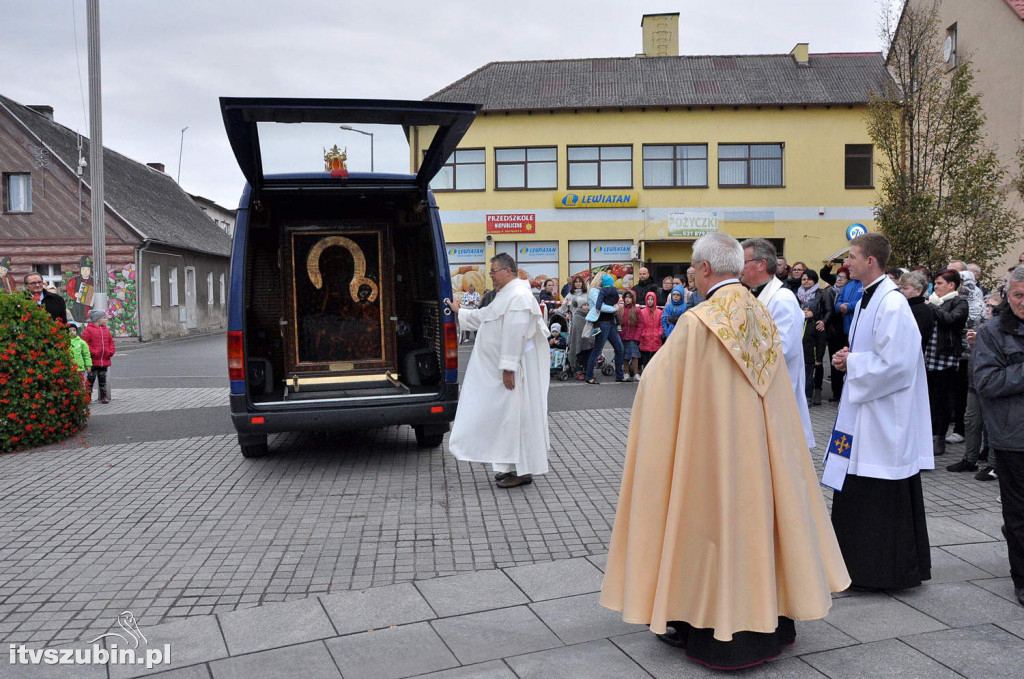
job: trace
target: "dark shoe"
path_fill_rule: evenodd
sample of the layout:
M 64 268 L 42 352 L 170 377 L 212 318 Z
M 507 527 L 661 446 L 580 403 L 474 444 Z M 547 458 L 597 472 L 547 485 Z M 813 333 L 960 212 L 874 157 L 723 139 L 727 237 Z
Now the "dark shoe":
M 950 465 L 946 467 L 947 471 L 953 472 L 976 471 L 977 469 L 977 464 L 970 462 L 965 458 L 958 462 Z
M 110 399 L 106 397 L 102 397 L 100 401 L 101 404 L 108 404 L 110 403 Z
M 601 384 L 594 378 L 592 378 L 584 381 L 590 385 L 597 385 Z
M 656 637 L 661 641 L 677 648 L 686 648 L 686 643 L 687 639 L 682 635 L 669 623 L 667 627 L 667 632 L 663 634 L 656 634 Z
M 1015 595 L 1020 605 L 1024 606 L 1024 587 L 1020 588 L 1015 588 Z
M 821 405 L 822 401 L 822 389 L 815 388 L 812 392 L 812 405 Z
M 945 445 L 946 447 L 946 441 L 944 437 L 940 435 L 933 435 L 933 456 L 940 456 L 946 453 Z
M 995 480 L 998 478 L 994 467 L 990 466 L 985 466 L 975 475 L 974 479 L 981 481 L 986 481 Z
M 499 472 L 494 475 L 494 481 L 500 481 L 513 475 L 513 472 Z
M 502 488 L 513 488 L 518 486 L 531 484 L 533 480 L 530 474 L 519 476 L 512 472 L 509 476 L 501 480 L 497 481 L 496 486 Z
M 978 457 L 978 462 L 989 462 L 989 457 L 988 448 L 982 450 Z
M 617 378 L 616 377 L 615 382 L 628 382 L 632 380 L 625 377 L 621 377 L 623 378 Z

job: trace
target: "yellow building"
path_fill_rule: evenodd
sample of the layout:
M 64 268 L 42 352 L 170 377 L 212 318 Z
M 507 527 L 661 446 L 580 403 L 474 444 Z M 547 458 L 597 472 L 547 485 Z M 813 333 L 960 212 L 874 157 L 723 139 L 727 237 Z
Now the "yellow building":
M 874 161 L 864 118 L 869 94 L 887 75 L 882 54 L 810 54 L 804 43 L 788 54 L 747 56 L 666 56 L 490 63 L 427 99 L 482 103 L 482 111 L 432 186 L 440 209 L 454 275 L 482 266 L 496 252 L 511 252 L 536 283 L 556 277 L 560 285 L 577 272 L 607 267 L 624 286 L 636 265 L 647 266 L 655 278 L 685 272 L 694 239 L 708 230 L 721 230 L 739 238 L 759 236 L 771 239 L 790 262 L 802 259 L 814 268 L 848 242 L 848 232 L 875 228 L 872 217 Z M 644 49 L 676 53 L 678 14 L 644 16 Z M 415 169 L 433 131 L 429 129 L 411 130 L 411 163 Z

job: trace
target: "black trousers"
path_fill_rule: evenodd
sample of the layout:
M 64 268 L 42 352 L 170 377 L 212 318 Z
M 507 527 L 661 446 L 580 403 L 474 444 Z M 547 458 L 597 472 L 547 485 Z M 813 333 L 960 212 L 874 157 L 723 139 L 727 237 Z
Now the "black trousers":
M 98 379 L 100 391 L 100 397 L 103 398 L 107 396 L 109 392 L 107 377 L 108 367 L 103 367 L 93 366 L 88 373 L 88 383 L 90 395 L 93 390 L 95 383 Z
M 954 367 L 935 371 L 926 371 L 929 400 L 932 423 L 932 436 L 946 436 L 952 414 L 954 391 L 957 374 L 957 368 Z
M 1024 587 L 1024 451 L 1013 451 L 995 450 L 995 461 L 1000 489 L 1003 519 L 1005 525 L 1011 577 L 1015 588 Z
M 962 358 L 959 362 L 956 375 L 954 382 L 953 405 L 953 422 L 954 432 L 966 437 L 965 413 L 966 413 L 969 384 L 968 373 L 968 361 Z
M 841 395 L 845 373 L 831 365 L 831 357 L 846 345 L 846 336 L 838 333 L 828 333 L 827 340 L 828 357 L 830 368 L 830 378 L 833 401 L 839 402 Z

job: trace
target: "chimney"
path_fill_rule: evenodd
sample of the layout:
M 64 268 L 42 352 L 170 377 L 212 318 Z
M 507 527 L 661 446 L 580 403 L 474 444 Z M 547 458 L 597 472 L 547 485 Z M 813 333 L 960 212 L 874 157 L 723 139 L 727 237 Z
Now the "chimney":
M 809 67 L 809 43 L 799 43 L 791 50 L 790 54 L 794 59 L 797 65 L 801 67 Z
M 147 166 L 156 170 L 163 173 L 165 172 L 165 165 L 162 163 L 155 162 L 147 163 Z
M 50 121 L 54 121 L 54 110 L 52 106 L 48 105 L 28 105 L 27 108 L 42 115 Z
M 648 14 L 644 15 L 641 22 L 643 51 L 642 56 L 650 57 L 661 56 L 679 56 L 679 32 L 678 27 L 679 13 L 666 13 L 664 14 Z

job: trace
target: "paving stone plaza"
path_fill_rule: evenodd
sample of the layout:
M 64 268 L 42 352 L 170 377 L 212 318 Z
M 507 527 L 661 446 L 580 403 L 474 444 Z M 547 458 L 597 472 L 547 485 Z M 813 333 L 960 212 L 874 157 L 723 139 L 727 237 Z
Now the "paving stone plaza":
M 129 677 L 148 673 L 144 668 L 121 665 L 62 667 L 10 664 L 8 646 L 77 648 L 112 629 L 119 614 L 130 610 L 150 647 L 171 646 L 171 662 L 148 671 L 167 678 L 278 677 L 695 677 L 713 674 L 596 603 L 615 509 L 629 415 L 626 408 L 551 413 L 551 473 L 528 486 L 509 491 L 495 488 L 484 466 L 457 462 L 443 450 L 420 452 L 408 427 L 354 434 L 282 435 L 271 441 L 271 457 L 246 461 L 230 434 L 92 447 L 65 446 L 0 457 L 0 497 L 4 518 L 0 532 L 0 677 Z M 777 660 L 741 674 L 760 677 L 1020 677 L 1024 653 L 1024 607 L 1015 604 L 999 514 L 998 486 L 941 469 L 924 474 L 934 578 L 922 588 L 888 594 L 839 594 L 827 619 L 797 624 L 797 641 Z M 134 412 L 225 406 L 224 388 L 122 389 L 110 405 L 94 405 L 92 418 L 129 416 Z M 812 409 L 817 437 L 825 439 L 836 410 L 828 404 Z M 942 468 L 962 455 L 962 443 L 938 462 Z

